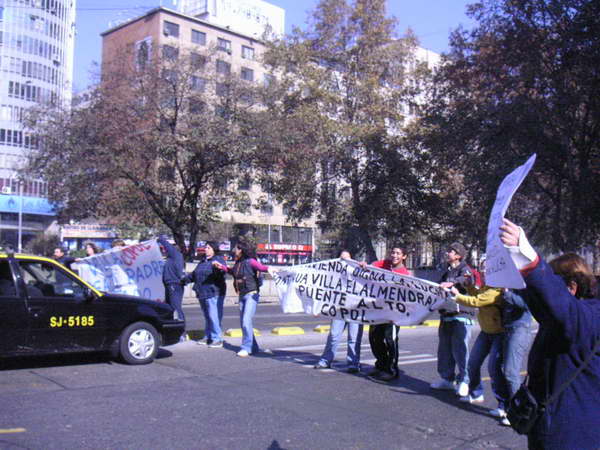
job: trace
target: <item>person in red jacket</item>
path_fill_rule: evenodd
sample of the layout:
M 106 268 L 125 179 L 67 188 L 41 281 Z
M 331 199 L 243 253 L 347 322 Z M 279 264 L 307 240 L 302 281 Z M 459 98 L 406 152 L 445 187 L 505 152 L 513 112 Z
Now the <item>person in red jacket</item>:
M 391 323 L 385 323 L 370 326 L 369 331 L 369 340 L 372 352 L 376 359 L 375 368 L 368 376 L 375 380 L 388 382 L 398 377 L 399 373 L 398 366 L 398 335 L 399 327 Z M 371 266 L 382 269 L 405 275 L 412 275 L 405 266 L 405 261 L 407 257 L 407 248 L 399 244 L 393 244 L 386 259 L 373 262 Z

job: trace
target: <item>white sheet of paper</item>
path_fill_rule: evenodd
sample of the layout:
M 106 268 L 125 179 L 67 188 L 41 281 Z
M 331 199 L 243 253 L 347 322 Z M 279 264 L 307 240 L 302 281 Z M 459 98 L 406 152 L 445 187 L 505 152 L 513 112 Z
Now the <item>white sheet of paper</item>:
M 499 229 L 502 224 L 503 219 L 513 196 L 531 169 L 536 159 L 536 154 L 533 154 L 526 163 L 516 169 L 504 178 L 498 190 L 497 195 L 490 217 L 488 227 L 486 247 L 486 284 L 495 287 L 501 287 L 518 289 L 526 287 L 524 281 L 519 271 L 514 264 L 507 250 L 499 239 Z

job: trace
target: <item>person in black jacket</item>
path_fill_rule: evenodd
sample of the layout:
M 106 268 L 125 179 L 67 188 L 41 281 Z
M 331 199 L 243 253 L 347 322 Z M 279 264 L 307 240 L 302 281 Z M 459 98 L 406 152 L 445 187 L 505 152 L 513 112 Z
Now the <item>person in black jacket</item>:
M 65 250 L 61 247 L 56 247 L 53 252 L 53 259 L 54 259 L 61 264 L 71 270 L 73 270 L 70 265 L 77 261 L 77 258 L 65 254 Z
M 221 324 L 223 313 L 223 308 L 226 291 L 226 286 L 224 272 L 213 265 L 213 262 L 217 262 L 222 265 L 226 265 L 225 261 L 219 253 L 219 247 L 218 242 L 212 241 L 207 241 L 204 247 L 205 257 L 196 267 L 194 271 L 185 278 L 185 283 L 194 282 L 193 290 L 194 290 L 204 314 L 205 322 L 205 333 L 206 339 L 197 342 L 206 345 L 211 348 L 219 348 L 223 347 L 223 338 Z
M 185 320 L 185 317 L 182 306 L 183 294 L 183 288 L 182 279 L 185 275 L 184 270 L 184 261 L 183 256 L 179 250 L 167 240 L 165 236 L 160 236 L 157 241 L 163 248 L 166 255 L 166 259 L 163 271 L 163 282 L 165 289 L 165 302 L 173 307 L 179 320 Z
M 455 390 L 460 397 L 466 397 L 469 393 L 469 377 L 467 367 L 467 362 L 469 358 L 469 342 L 475 314 L 472 309 L 463 307 L 456 304 L 451 304 L 445 307 L 440 308 L 440 323 L 438 331 L 439 340 L 438 349 L 438 362 L 437 367 L 441 380 L 430 385 L 431 389 L 448 390 Z M 448 289 L 454 286 L 461 293 L 466 293 L 465 286 L 473 283 L 473 275 L 471 270 L 464 260 L 466 249 L 461 243 L 455 242 L 449 248 L 447 252 L 447 267 L 442 276 L 441 286 Z

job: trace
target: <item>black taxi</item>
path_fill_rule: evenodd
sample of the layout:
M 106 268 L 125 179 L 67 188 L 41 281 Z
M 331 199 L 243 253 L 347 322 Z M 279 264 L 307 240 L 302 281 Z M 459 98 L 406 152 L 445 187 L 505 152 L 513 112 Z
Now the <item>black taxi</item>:
M 178 342 L 184 330 L 184 321 L 175 320 L 173 310 L 169 305 L 132 296 L 111 294 L 98 291 L 62 265 L 51 259 L 29 255 L 0 253 L 0 357 L 52 354 L 71 352 L 108 351 L 128 364 L 145 364 L 153 361 L 160 345 L 169 345 Z

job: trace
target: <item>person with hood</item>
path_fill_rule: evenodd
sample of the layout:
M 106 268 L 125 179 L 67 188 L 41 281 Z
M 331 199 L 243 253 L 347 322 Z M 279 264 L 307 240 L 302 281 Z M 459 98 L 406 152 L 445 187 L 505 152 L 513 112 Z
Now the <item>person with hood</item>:
M 226 291 L 225 277 L 224 272 L 213 265 L 213 261 L 225 266 L 226 262 L 219 253 L 219 244 L 215 241 L 207 241 L 204 247 L 204 258 L 196 267 L 194 271 L 186 276 L 184 280 L 185 283 L 194 282 L 193 288 L 202 309 L 205 321 L 205 335 L 206 339 L 198 341 L 199 344 L 207 345 L 210 348 L 223 348 L 223 337 L 221 325 L 223 314 L 223 308 Z
M 469 377 L 467 367 L 469 356 L 469 344 L 474 317 L 473 309 L 461 307 L 455 303 L 439 309 L 440 321 L 438 332 L 439 341 L 437 355 L 438 359 L 437 368 L 441 380 L 430 384 L 431 389 L 444 390 L 454 390 L 461 398 L 469 395 Z M 465 247 L 458 241 L 450 245 L 446 254 L 447 260 L 447 266 L 442 276 L 440 285 L 447 290 L 454 286 L 461 293 L 466 293 L 466 286 L 473 284 L 473 275 L 471 270 L 464 260 L 466 253 Z
M 167 240 L 166 236 L 160 236 L 157 241 L 165 251 L 166 259 L 163 271 L 163 282 L 165 289 L 165 302 L 173 307 L 179 320 L 185 321 L 185 317 L 182 306 L 183 294 L 183 288 L 182 279 L 185 275 L 184 270 L 184 261 L 182 253 L 172 244 Z

